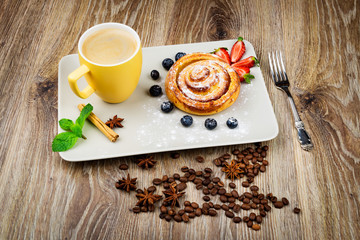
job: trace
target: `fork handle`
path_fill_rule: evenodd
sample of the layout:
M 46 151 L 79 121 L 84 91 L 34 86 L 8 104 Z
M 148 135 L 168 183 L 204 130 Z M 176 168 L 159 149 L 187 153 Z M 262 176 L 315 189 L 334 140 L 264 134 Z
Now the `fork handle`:
M 302 121 L 297 111 L 294 101 L 290 92 L 286 87 L 284 90 L 287 94 L 288 98 L 291 108 L 294 118 L 295 122 L 295 126 L 298 132 L 298 142 L 299 140 L 301 146 L 304 150 L 309 151 L 312 149 L 313 149 L 313 144 L 309 135 L 305 129 L 304 123 Z

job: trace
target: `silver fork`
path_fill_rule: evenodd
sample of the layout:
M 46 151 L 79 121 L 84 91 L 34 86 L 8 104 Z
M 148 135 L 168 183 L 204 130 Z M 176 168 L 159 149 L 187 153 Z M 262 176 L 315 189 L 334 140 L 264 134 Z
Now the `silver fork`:
M 302 148 L 307 151 L 313 149 L 313 144 L 310 137 L 305 129 L 304 124 L 301 119 L 298 113 L 293 99 L 289 90 L 290 83 L 288 79 L 283 61 L 281 52 L 276 51 L 276 53 L 272 52 L 273 53 L 268 53 L 270 69 L 272 77 L 277 88 L 281 89 L 287 94 L 288 98 L 294 118 L 295 122 L 295 126 L 298 132 L 298 139 L 300 143 Z

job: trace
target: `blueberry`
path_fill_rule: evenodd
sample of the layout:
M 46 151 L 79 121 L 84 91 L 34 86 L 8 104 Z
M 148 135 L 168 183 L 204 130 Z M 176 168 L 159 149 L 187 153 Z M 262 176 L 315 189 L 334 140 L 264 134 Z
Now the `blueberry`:
M 191 126 L 193 122 L 193 118 L 191 116 L 187 115 L 186 115 L 182 117 L 181 120 L 180 119 L 182 125 L 186 127 L 187 127 Z
M 155 97 L 161 95 L 162 93 L 162 88 L 158 85 L 154 85 L 149 89 L 150 95 Z
M 211 118 L 207 118 L 205 121 L 205 127 L 210 130 L 212 130 L 216 128 L 217 127 L 217 123 L 215 119 Z
M 168 113 L 172 111 L 174 107 L 173 103 L 169 101 L 165 101 L 167 102 L 163 102 L 161 105 L 161 109 L 163 112 Z
M 157 80 L 158 79 L 160 75 L 158 71 L 156 70 L 152 70 L 150 74 L 150 75 L 153 80 Z
M 169 70 L 174 63 L 174 62 L 173 60 L 169 58 L 165 58 L 162 63 L 162 66 L 167 70 Z
M 186 53 L 182 52 L 178 52 L 175 56 L 175 61 L 179 60 L 180 58 L 186 55 Z
M 227 121 L 226 123 L 229 128 L 232 129 L 236 128 L 238 126 L 238 122 L 237 119 L 236 119 L 232 117 L 230 117 Z

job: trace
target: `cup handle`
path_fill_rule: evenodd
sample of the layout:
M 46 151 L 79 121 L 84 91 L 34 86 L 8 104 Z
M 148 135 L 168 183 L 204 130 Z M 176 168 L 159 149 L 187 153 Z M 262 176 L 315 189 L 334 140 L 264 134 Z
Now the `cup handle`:
M 77 82 L 82 76 L 91 71 L 89 69 L 86 65 L 82 65 L 74 71 L 68 75 L 68 78 L 69 84 L 73 92 L 78 96 L 83 99 L 87 98 L 96 91 L 96 90 L 89 85 L 86 87 L 81 91 L 79 89 Z

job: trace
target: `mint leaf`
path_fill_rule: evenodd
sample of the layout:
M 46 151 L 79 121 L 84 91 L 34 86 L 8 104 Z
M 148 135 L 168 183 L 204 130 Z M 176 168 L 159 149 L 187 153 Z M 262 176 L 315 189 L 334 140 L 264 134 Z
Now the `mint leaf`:
M 61 119 L 59 122 L 60 127 L 64 130 L 69 131 L 71 127 L 72 126 L 74 125 L 73 121 L 69 119 Z
M 59 134 L 54 138 L 54 139 L 52 143 L 52 149 L 54 152 L 58 152 L 65 151 L 73 147 L 75 144 L 78 138 L 74 133 L 70 132 L 64 132 Z
M 91 104 L 87 104 L 82 110 L 79 117 L 77 118 L 76 123 L 77 124 L 82 128 L 87 117 L 89 116 L 93 109 L 93 106 Z
M 82 136 L 82 128 L 77 124 L 73 124 L 75 125 L 71 126 L 70 130 L 78 137 L 81 138 Z

